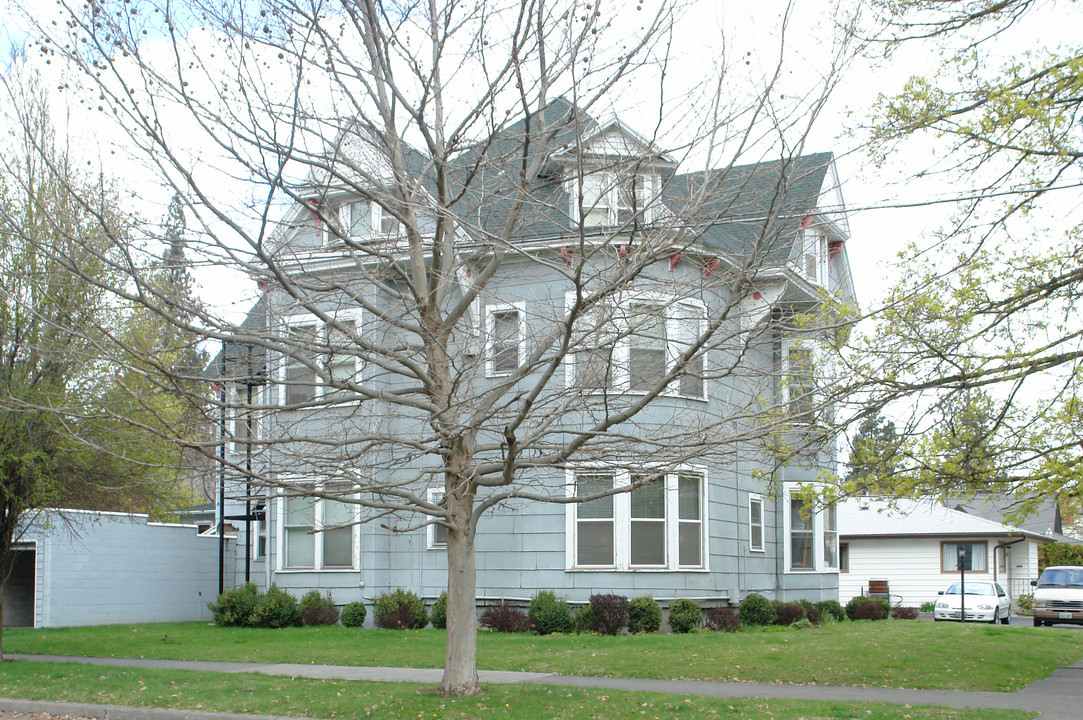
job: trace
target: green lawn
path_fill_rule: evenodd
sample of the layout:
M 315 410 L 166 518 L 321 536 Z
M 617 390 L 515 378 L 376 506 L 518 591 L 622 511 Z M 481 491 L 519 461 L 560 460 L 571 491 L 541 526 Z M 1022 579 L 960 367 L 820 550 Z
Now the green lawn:
M 479 633 L 479 669 L 521 670 L 580 675 L 972 690 L 1013 691 L 1048 675 L 1056 667 L 1083 659 L 1083 633 L 1016 626 L 986 626 L 897 621 L 870 623 L 836 623 L 820 629 L 610 637 L 512 635 L 484 632 Z M 4 650 L 24 653 L 267 662 L 306 662 L 320 664 L 426 667 L 443 667 L 445 633 L 435 630 L 407 631 L 361 630 L 332 627 L 273 630 L 219 628 L 205 622 L 38 630 L 6 629 Z
M 638 718 L 679 719 L 749 718 L 783 720 L 830 720 L 856 718 L 869 720 L 1022 720 L 1035 717 L 1033 712 L 910 707 L 865 703 L 683 697 L 641 692 L 622 692 L 534 686 L 488 686 L 483 697 L 450 699 L 437 696 L 432 688 L 410 683 L 368 683 L 280 678 L 244 674 L 236 675 L 102 667 L 71 664 L 17 662 L 0 665 L 0 696 L 104 704 L 330 718 L 456 718 L 487 719 L 558 718 L 562 720 Z

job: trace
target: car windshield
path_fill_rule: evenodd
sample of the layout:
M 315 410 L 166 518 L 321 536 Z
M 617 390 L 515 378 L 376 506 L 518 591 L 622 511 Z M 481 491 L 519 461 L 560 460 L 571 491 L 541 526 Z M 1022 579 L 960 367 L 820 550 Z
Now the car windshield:
M 1083 587 L 1083 567 L 1078 568 L 1047 568 L 1042 574 L 1039 581 L 1039 587 Z
M 972 583 L 965 583 L 965 595 L 997 595 L 991 583 L 976 582 Z M 960 583 L 953 583 L 944 594 L 949 595 L 960 595 Z

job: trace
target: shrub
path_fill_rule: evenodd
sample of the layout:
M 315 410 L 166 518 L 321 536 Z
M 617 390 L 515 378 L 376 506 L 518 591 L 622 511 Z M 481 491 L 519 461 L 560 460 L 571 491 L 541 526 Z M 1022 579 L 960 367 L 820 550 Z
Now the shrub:
M 704 611 L 704 622 L 706 627 L 715 631 L 736 632 L 739 628 L 741 623 L 739 615 L 736 609 L 731 607 L 711 607 Z
M 558 598 L 553 591 L 542 591 L 533 597 L 529 605 L 529 616 L 535 630 L 542 635 L 554 633 L 570 633 L 575 629 L 569 605 L 563 598 Z
M 686 633 L 702 623 L 702 610 L 696 602 L 689 599 L 683 598 L 675 601 L 670 607 L 669 620 L 670 626 L 675 633 Z
M 805 614 L 806 618 L 811 624 L 816 625 L 822 624 L 824 617 L 820 609 L 815 606 L 815 604 L 809 603 L 809 606 L 805 608 Z
M 377 627 L 388 629 L 417 629 L 425 627 L 428 623 L 428 616 L 423 602 L 417 594 L 399 587 L 395 591 L 377 596 L 374 603 L 374 614 Z
M 498 632 L 528 632 L 531 628 L 531 623 L 527 614 L 520 609 L 503 603 L 499 605 L 487 607 L 482 613 L 479 622 L 482 627 L 486 627 Z
M 776 624 L 782 626 L 788 626 L 799 620 L 806 619 L 804 607 L 799 602 L 786 602 L 780 604 L 776 609 Z
M 220 594 L 215 602 L 208 603 L 208 607 L 212 611 L 215 625 L 227 627 L 243 627 L 250 626 L 252 613 L 255 608 L 258 597 L 257 587 L 251 582 Z
M 900 606 L 892 608 L 890 616 L 894 619 L 903 620 L 917 620 L 919 611 L 917 607 L 909 607 Z
M 826 617 L 830 617 L 837 621 L 841 621 L 845 619 L 846 615 L 840 603 L 835 600 L 823 600 L 814 605 Z
M 775 622 L 777 615 L 773 605 L 766 597 L 757 593 L 753 593 L 746 596 L 739 604 L 739 616 L 742 622 L 749 625 L 769 625 Z
M 628 598 L 624 596 L 615 594 L 595 594 L 590 597 L 590 606 L 593 617 L 593 629 L 604 635 L 618 635 L 628 622 Z
M 884 620 L 888 615 L 881 603 L 873 599 L 861 596 L 857 596 L 849 601 L 846 606 L 846 615 L 852 620 Z
M 891 616 L 892 606 L 889 601 L 884 599 L 877 598 L 873 600 L 878 603 L 883 610 L 883 616 L 885 619 Z
M 595 617 L 591 606 L 589 604 L 577 607 L 571 609 L 572 618 L 575 634 L 590 634 L 595 632 L 596 628 Z
M 1016 599 L 1017 609 L 1029 611 L 1033 609 L 1033 594 L 1020 594 Z M 932 603 L 928 603 L 929 605 L 933 605 Z
M 800 630 L 811 629 L 814 625 L 808 619 L 804 618 L 796 621 L 789 626 L 792 630 Z
M 354 601 L 349 603 L 344 606 L 341 612 L 341 621 L 344 626 L 349 627 L 363 627 L 367 615 L 367 611 L 363 603 Z
M 662 610 L 659 604 L 650 596 L 640 596 L 629 601 L 628 608 L 628 628 L 630 633 L 653 633 L 658 631 L 661 625 L 662 617 Z
M 922 603 L 920 607 L 920 611 L 928 613 L 930 612 L 934 612 L 935 608 L 935 602 L 927 601 Z
M 298 626 L 302 625 L 302 616 L 296 600 L 291 594 L 272 584 L 265 594 L 258 596 L 256 603 L 251 616 L 251 625 L 255 627 L 274 628 L 280 628 Z
M 447 594 L 444 590 L 433 604 L 431 611 L 431 623 L 434 628 L 442 629 L 446 629 L 447 613 Z
M 321 596 L 318 590 L 311 590 L 302 597 L 299 606 L 303 622 L 305 626 L 324 625 L 333 625 L 338 623 L 340 612 L 335 608 L 329 591 L 326 596 Z

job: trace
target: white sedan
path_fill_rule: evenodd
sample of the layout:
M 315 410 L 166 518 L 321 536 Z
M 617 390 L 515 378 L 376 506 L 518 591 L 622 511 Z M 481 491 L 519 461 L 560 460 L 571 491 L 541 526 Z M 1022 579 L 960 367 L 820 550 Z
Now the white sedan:
M 999 583 L 984 581 L 965 582 L 965 595 L 961 594 L 961 583 L 955 582 L 946 590 L 940 592 L 934 610 L 934 620 L 961 620 L 961 607 L 965 607 L 965 619 L 971 621 L 1010 624 L 1010 616 L 1011 600 Z

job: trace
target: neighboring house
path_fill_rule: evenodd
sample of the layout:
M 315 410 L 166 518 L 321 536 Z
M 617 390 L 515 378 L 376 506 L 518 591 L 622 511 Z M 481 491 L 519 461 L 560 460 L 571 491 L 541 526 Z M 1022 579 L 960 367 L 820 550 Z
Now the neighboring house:
M 520 366 L 530 350 L 531 323 L 564 314 L 570 286 L 565 271 L 582 228 L 643 221 L 654 226 L 690 222 L 674 212 L 691 193 L 706 193 L 700 212 L 712 217 L 694 243 L 674 250 L 643 271 L 642 286 L 657 288 L 617 299 L 622 308 L 644 308 L 659 320 L 640 334 L 598 332 L 598 346 L 563 361 L 558 387 L 576 387 L 589 403 L 604 393 L 616 404 L 663 371 L 680 350 L 683 334 L 721 316 L 734 337 L 817 306 L 827 293 L 853 302 L 846 248 L 847 228 L 833 157 L 824 153 L 731 169 L 714 185 L 710 173 L 678 174 L 674 159 L 647 153 L 642 140 L 618 121 L 602 124 L 585 117 L 577 127 L 588 127 L 582 152 L 572 155 L 573 140 L 555 139 L 552 155 L 535 181 L 536 213 L 522 238 L 544 261 L 509 256 L 472 307 L 481 340 L 475 348 L 466 339 L 456 360 L 468 367 L 477 353 L 484 357 L 470 383 L 496 383 Z M 833 447 L 818 448 L 786 467 L 776 467 L 754 442 L 737 440 L 723 453 L 703 453 L 635 491 L 581 504 L 514 501 L 495 506 L 480 523 L 475 543 L 479 602 L 524 601 L 540 590 L 551 589 L 577 603 L 598 592 L 654 596 L 663 602 L 686 596 L 712 604 L 735 603 L 752 591 L 783 599 L 835 599 L 838 585 L 837 531 L 833 509 L 808 516 L 795 490 L 837 464 Z M 388 328 L 369 311 L 343 304 L 321 306 L 340 326 L 334 331 L 271 283 L 247 322 L 250 330 L 263 323 L 268 337 L 296 338 L 307 335 L 329 350 L 318 368 L 295 357 L 245 355 L 242 343 L 227 347 L 211 366 L 226 406 L 235 408 L 222 424 L 225 434 L 226 516 L 242 530 L 237 548 L 247 547 L 250 577 L 262 587 L 274 583 L 299 595 L 312 588 L 331 592 L 337 604 L 365 600 L 401 586 L 433 599 L 447 584 L 445 529 L 416 518 L 399 521 L 396 533 L 383 514 L 352 504 L 273 491 L 250 494 L 236 478 L 247 463 L 273 483 L 306 483 L 317 492 L 343 473 L 331 450 L 312 441 L 301 451 L 265 442 L 272 437 L 334 438 L 417 431 L 371 396 L 362 403 L 324 385 L 320 377 L 356 377 L 379 391 L 402 387 L 385 366 L 335 352 L 335 332 L 390 344 Z M 651 407 L 637 418 L 637 427 L 664 430 L 669 418 L 728 418 L 739 408 L 765 401 L 801 417 L 815 383 L 780 385 L 782 371 L 809 362 L 777 327 L 743 349 L 741 372 L 711 372 L 724 351 L 712 349 L 701 363 L 672 386 L 656 414 Z M 347 287 L 364 254 L 350 250 L 373 237 L 397 237 L 397 222 L 348 187 L 332 186 L 289 212 L 275 237 L 276 250 L 312 286 Z M 627 457 L 610 463 L 602 456 L 568 468 L 533 468 L 532 483 L 561 496 L 607 489 L 634 481 Z M 415 483 L 418 496 L 441 503 L 442 479 L 424 479 L 423 453 L 403 453 L 401 472 L 378 445 L 351 463 L 377 475 L 366 482 Z M 497 172 L 484 180 L 493 186 L 471 214 L 478 229 L 505 222 Z M 351 292 L 369 302 L 385 302 L 397 292 L 390 283 L 367 285 L 367 277 Z M 627 247 L 616 242 L 596 257 L 606 272 L 622 263 Z M 750 277 L 758 283 L 736 310 L 728 301 Z M 611 176 L 624 152 L 636 171 L 629 180 Z M 260 415 L 251 436 L 245 398 L 251 389 Z M 676 299 L 665 291 L 677 282 L 697 289 Z M 740 273 L 742 260 L 759 252 L 758 264 Z M 342 228 L 328 228 L 328 216 L 341 218 Z M 576 407 L 559 422 L 575 423 Z M 550 110 L 572 111 L 565 102 Z
M 4 626 L 52 627 L 143 622 L 165 622 L 209 619 L 207 603 L 216 599 L 218 583 L 218 538 L 199 535 L 195 525 L 150 522 L 147 515 L 67 509 L 27 512 L 28 524 L 17 533 L 14 567 L 3 588 Z M 227 552 L 235 555 L 234 539 L 227 537 Z M 227 568 L 226 581 L 230 587 L 234 582 L 232 568 Z
M 1011 524 L 1028 531 L 1045 535 L 1058 542 L 1073 544 L 1083 544 L 1083 532 L 1072 513 L 1064 510 L 1056 499 L 1044 499 L 1035 503 L 1032 510 L 1024 517 Z M 1018 508 L 1019 502 L 1009 495 L 979 494 L 977 496 L 960 500 L 948 499 L 945 504 L 961 511 L 997 522 L 1009 522 L 1007 517 Z
M 887 500 L 864 497 L 842 501 L 838 506 L 841 568 L 839 586 L 840 601 L 844 603 L 856 596 L 869 594 L 870 582 L 887 581 L 892 603 L 915 606 L 936 600 L 937 593 L 959 578 L 958 551 L 960 544 L 967 548 L 970 564 L 965 577 L 977 580 L 993 580 L 999 582 L 1013 598 L 1031 591 L 1029 581 L 1038 577 L 1038 546 L 1053 541 L 1042 534 L 1007 526 L 946 507 L 932 500 Z

